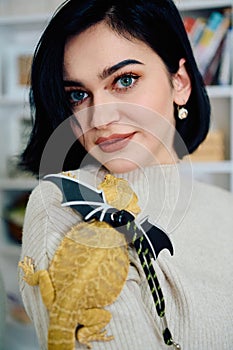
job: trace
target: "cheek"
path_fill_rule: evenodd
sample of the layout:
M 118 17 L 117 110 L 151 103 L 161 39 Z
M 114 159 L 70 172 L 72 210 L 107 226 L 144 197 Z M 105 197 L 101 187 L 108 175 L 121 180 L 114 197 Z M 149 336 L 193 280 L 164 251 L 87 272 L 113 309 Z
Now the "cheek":
M 76 121 L 71 119 L 70 121 L 70 125 L 73 133 L 78 140 L 81 144 L 81 145 L 85 147 L 85 137 L 80 126 L 76 123 Z
M 78 140 L 79 140 L 79 141 L 83 146 L 87 152 L 90 152 L 94 145 L 94 141 L 93 141 L 94 139 L 91 131 L 87 132 L 81 135 Z
M 161 83 L 149 81 L 148 85 L 144 91 L 137 98 L 137 103 L 142 106 L 149 108 L 155 112 L 169 119 L 173 118 L 173 95 L 171 86 L 170 86 L 168 80 L 164 81 L 165 79 L 163 76 L 160 81 L 161 81 Z

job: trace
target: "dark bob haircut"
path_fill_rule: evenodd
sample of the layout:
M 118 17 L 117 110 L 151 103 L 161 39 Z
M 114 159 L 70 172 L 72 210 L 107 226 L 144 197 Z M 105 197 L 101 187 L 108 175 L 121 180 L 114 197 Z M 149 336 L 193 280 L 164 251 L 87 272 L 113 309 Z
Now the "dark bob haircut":
M 154 50 L 162 59 L 170 74 L 176 73 L 179 67 L 180 58 L 185 58 L 187 71 L 191 79 L 192 91 L 186 106 L 189 112 L 188 118 L 184 120 L 179 120 L 176 115 L 176 129 L 187 148 L 185 153 L 183 147 L 179 148 L 179 142 L 175 142 L 174 146 L 180 159 L 187 153 L 192 153 L 206 137 L 209 128 L 210 114 L 210 105 L 203 81 L 196 64 L 190 44 L 180 15 L 172 0 L 70 0 L 64 2 L 57 10 L 44 32 L 36 48 L 32 65 L 30 98 L 33 128 L 29 142 L 21 157 L 20 166 L 38 175 L 40 163 L 44 148 L 56 128 L 72 114 L 63 85 L 63 68 L 64 48 L 67 40 L 70 36 L 77 35 L 98 22 L 105 21 L 114 31 L 127 38 L 135 38 L 144 42 Z M 51 166 L 48 170 L 57 172 L 62 170 L 77 169 L 86 153 L 80 143 L 74 139 L 61 169 L 55 169 Z M 52 154 L 59 157 L 59 148 Z M 60 143 L 62 148 L 62 134 Z

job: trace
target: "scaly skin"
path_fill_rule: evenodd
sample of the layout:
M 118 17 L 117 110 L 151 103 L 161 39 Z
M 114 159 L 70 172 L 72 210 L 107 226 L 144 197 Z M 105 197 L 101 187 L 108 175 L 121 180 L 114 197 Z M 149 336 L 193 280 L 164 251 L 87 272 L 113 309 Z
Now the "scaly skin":
M 26 257 L 18 264 L 24 271 L 24 280 L 31 286 L 39 285 L 43 301 L 49 312 L 48 350 L 75 350 L 75 336 L 80 343 L 86 345 L 90 350 L 92 341 L 107 341 L 112 340 L 114 336 L 107 336 L 105 328 L 110 321 L 111 313 L 103 308 L 114 302 L 119 295 L 127 278 L 129 266 L 128 249 L 124 236 L 106 223 L 95 221 L 88 223 L 82 222 L 71 229 L 66 235 L 55 253 L 48 270 L 35 271 L 32 258 Z M 116 178 L 108 174 L 100 186 L 104 192 L 107 202 L 119 210 L 124 209 L 137 214 L 140 210 L 137 204 L 137 198 L 125 180 Z

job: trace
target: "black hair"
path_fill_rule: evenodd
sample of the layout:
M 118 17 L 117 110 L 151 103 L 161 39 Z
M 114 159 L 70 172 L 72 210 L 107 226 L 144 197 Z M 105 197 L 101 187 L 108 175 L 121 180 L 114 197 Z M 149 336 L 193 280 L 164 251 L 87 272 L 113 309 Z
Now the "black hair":
M 176 129 L 187 148 L 185 152 L 183 147 L 179 147 L 179 141 L 175 139 L 175 148 L 180 159 L 187 153 L 192 153 L 206 137 L 209 128 L 210 116 L 210 104 L 202 78 L 197 66 L 180 14 L 172 0 L 71 0 L 67 0 L 58 8 L 41 37 L 34 54 L 31 73 L 31 81 L 30 100 L 33 123 L 33 128 L 29 142 L 21 157 L 20 166 L 38 175 L 42 153 L 47 142 L 55 129 L 72 114 L 63 85 L 63 67 L 64 49 L 67 39 L 102 21 L 106 22 L 113 30 L 123 36 L 141 40 L 149 46 L 160 56 L 167 68 L 169 73 L 174 74 L 179 70 L 179 62 L 182 57 L 186 60 L 185 66 L 191 80 L 192 90 L 186 107 L 189 112 L 188 118 L 184 120 L 179 120 L 176 115 Z M 79 142 L 74 137 L 71 148 L 61 169 L 48 169 L 54 171 L 69 170 L 78 168 L 86 152 Z

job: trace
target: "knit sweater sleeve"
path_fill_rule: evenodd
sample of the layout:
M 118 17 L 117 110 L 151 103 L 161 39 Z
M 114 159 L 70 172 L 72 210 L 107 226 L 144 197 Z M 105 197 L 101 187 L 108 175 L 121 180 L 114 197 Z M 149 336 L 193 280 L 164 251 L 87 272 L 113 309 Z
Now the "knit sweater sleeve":
M 99 350 L 107 349 L 110 350 L 128 349 L 141 350 L 142 348 L 149 349 L 164 349 L 151 313 L 147 310 L 154 308 L 151 305 L 148 309 L 145 304 L 146 299 L 148 305 L 153 303 L 150 294 L 144 284 L 143 275 L 139 273 L 139 269 L 135 267 L 133 255 L 131 253 L 131 264 L 129 274 L 125 285 L 119 297 L 114 303 L 107 307 L 113 316 L 107 328 L 107 333 L 114 336 L 114 340 L 107 343 L 103 342 L 98 342 L 94 343 L 94 349 Z M 59 244 L 66 233 L 69 229 L 80 221 L 80 217 L 70 208 L 61 207 L 61 194 L 55 185 L 49 182 L 42 182 L 32 193 L 27 207 L 24 226 L 21 259 L 25 256 L 31 256 L 35 263 L 36 269 L 47 269 L 50 262 Z M 47 350 L 47 336 L 49 320 L 48 312 L 43 303 L 38 286 L 32 287 L 27 285 L 22 278 L 22 272 L 19 270 L 19 283 L 23 301 L 27 312 L 35 327 L 39 341 L 40 349 Z M 77 342 L 76 349 L 84 349 L 84 347 Z
M 60 204 L 61 202 L 61 195 L 58 189 L 52 183 L 44 182 L 38 185 L 31 195 L 27 206 L 23 230 L 23 238 L 21 256 L 21 260 L 26 256 L 31 257 L 34 261 L 36 270 L 47 269 L 50 262 L 62 238 L 69 228 L 74 225 L 80 220 L 78 216 L 74 214 L 70 208 L 63 209 Z M 45 344 L 47 340 L 48 314 L 41 298 L 40 292 L 38 287 L 32 287 L 23 281 L 22 271 L 19 269 L 19 282 L 22 298 L 27 312 L 34 324 L 41 344 Z M 42 346 L 43 350 L 46 348 Z

